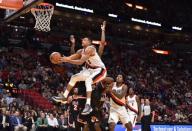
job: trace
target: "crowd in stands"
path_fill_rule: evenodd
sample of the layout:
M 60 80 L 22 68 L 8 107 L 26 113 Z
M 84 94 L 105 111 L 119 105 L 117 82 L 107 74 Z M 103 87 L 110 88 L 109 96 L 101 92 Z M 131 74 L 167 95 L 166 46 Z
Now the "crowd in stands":
M 48 54 L 46 52 L 36 51 L 28 49 L 16 48 L 2 48 L 0 52 L 0 105 L 1 109 L 0 120 L 3 115 L 8 116 L 7 127 L 18 130 L 22 127 L 24 131 L 30 129 L 35 130 L 47 128 L 51 131 L 59 128 L 63 130 L 68 126 L 67 118 L 69 114 L 59 106 L 54 106 L 49 110 L 38 107 L 24 100 L 19 94 L 15 93 L 7 89 L 14 88 L 24 90 L 30 89 L 39 93 L 50 102 L 53 95 L 62 95 L 70 76 L 74 73 L 78 71 L 78 67 L 70 65 L 65 65 L 65 68 L 61 68 L 62 65 L 56 66 L 51 65 L 48 58 Z M 173 57 L 169 56 L 161 56 L 150 52 L 131 50 L 127 51 L 128 49 L 122 46 L 109 45 L 104 53 L 103 58 L 108 70 L 108 75 L 114 77 L 119 73 L 125 74 L 127 83 L 129 87 L 133 87 L 135 91 L 139 96 L 141 98 L 150 98 L 151 104 L 155 107 L 156 115 L 155 122 L 167 122 L 171 123 L 173 122 L 188 123 L 192 122 L 192 92 L 191 87 L 192 83 L 191 68 L 186 66 L 191 62 L 192 58 L 190 57 L 187 61 L 176 56 Z M 103 119 L 107 120 L 108 115 L 107 113 L 109 106 L 108 98 L 103 105 L 104 110 L 103 116 L 104 115 Z M 5 125 L 0 124 L 0 128 Z

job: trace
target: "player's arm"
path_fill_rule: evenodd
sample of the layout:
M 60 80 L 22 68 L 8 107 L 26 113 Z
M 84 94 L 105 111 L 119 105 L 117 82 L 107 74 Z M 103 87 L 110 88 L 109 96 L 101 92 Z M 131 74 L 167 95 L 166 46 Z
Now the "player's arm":
M 152 114 L 151 121 L 152 122 L 154 122 L 155 118 L 155 112 L 153 107 L 151 105 L 151 111 L 152 109 L 151 116 Z
M 141 105 L 140 107 L 141 103 L 140 100 L 138 96 L 136 96 L 136 100 L 138 107 L 138 117 L 137 121 L 140 121 L 141 115 Z
M 61 60 L 62 62 L 66 62 L 76 65 L 81 65 L 92 56 L 93 56 L 96 51 L 97 50 L 93 47 L 87 47 L 84 54 L 82 55 L 80 59 L 77 59 L 73 60 L 75 59 L 71 59 L 68 57 L 62 57 Z
M 82 58 L 81 57 L 81 55 L 82 49 L 81 49 L 76 52 L 76 53 L 69 56 L 68 55 L 68 59 L 75 60 Z
M 111 93 L 113 93 L 117 98 L 121 99 L 126 96 L 128 87 L 126 86 L 128 85 L 124 85 L 122 88 L 122 92 L 120 93 L 118 93 L 114 90 L 111 91 Z
M 152 117 L 151 122 L 154 122 L 155 118 L 155 111 L 152 111 Z
M 70 35 L 70 46 L 71 44 L 70 50 L 70 54 L 72 54 L 70 55 L 75 54 L 75 49 L 76 41 L 74 37 L 74 35 Z
M 101 42 L 99 46 L 98 53 L 100 57 L 102 56 L 104 49 L 106 40 L 105 39 L 105 32 L 106 22 L 105 20 L 101 26 Z

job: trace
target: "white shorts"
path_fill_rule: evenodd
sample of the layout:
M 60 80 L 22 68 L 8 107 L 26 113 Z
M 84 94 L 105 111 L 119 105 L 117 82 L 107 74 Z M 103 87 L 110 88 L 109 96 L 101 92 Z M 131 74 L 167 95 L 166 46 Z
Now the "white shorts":
M 132 127 L 134 127 L 136 123 L 137 119 L 137 114 L 134 114 L 128 113 L 130 120 L 132 124 Z
M 75 81 L 84 81 L 89 78 L 91 78 L 93 82 L 92 84 L 97 83 L 104 79 L 106 77 L 107 73 L 106 69 L 102 68 L 98 68 L 94 69 L 88 68 L 88 69 L 84 67 L 83 66 L 83 70 L 76 74 L 72 76 Z M 70 85 L 74 86 L 75 82 L 74 84 L 72 80 L 72 84 L 71 82 Z
M 127 122 L 128 124 L 130 121 L 129 114 L 128 116 L 127 111 L 125 107 L 123 105 L 121 108 L 117 109 L 111 107 L 110 110 L 109 118 L 108 123 L 112 123 L 112 122 L 116 124 L 118 124 L 116 123 L 120 120 L 124 126 Z

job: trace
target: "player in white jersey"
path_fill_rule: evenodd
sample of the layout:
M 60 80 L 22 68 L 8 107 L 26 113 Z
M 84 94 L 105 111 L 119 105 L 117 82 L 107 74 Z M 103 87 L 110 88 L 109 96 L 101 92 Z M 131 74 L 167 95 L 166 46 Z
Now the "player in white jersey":
M 133 88 L 129 88 L 128 95 L 126 98 L 127 104 L 127 108 L 128 114 L 132 124 L 132 127 L 134 127 L 136 123 L 136 122 L 140 120 L 141 113 L 141 109 L 139 97 L 135 94 Z
M 122 75 L 118 75 L 116 78 L 116 82 L 114 82 L 111 80 L 112 81 L 110 85 L 107 89 L 110 95 L 110 110 L 108 124 L 109 122 L 109 127 L 110 131 L 114 131 L 115 127 L 115 126 L 119 120 L 120 120 L 127 129 L 127 131 L 132 131 L 130 120 L 128 115 L 127 112 L 125 105 L 126 105 L 126 97 L 125 99 L 127 92 L 127 86 L 128 85 L 124 84 L 123 76 Z
M 82 39 L 82 46 L 83 48 L 79 50 L 74 54 L 70 56 L 66 57 L 67 56 L 62 57 L 59 63 L 65 62 L 77 65 L 81 65 L 85 64 L 82 71 L 72 76 L 65 91 L 63 95 L 65 97 L 53 97 L 53 100 L 57 102 L 61 102 L 66 101 L 69 93 L 76 83 L 80 81 L 85 81 L 86 90 L 87 94 L 87 98 L 85 107 L 83 111 L 82 112 L 83 115 L 85 115 L 89 114 L 92 110 L 91 106 L 90 105 L 91 101 L 92 85 L 99 82 L 105 78 L 107 73 L 106 70 L 105 66 L 97 52 L 95 47 L 92 44 L 92 42 L 90 38 L 86 37 Z

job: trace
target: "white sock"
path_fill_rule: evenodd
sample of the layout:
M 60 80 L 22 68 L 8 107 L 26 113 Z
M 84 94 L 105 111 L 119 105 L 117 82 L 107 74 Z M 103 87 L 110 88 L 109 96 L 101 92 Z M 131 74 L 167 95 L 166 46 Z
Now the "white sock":
M 87 98 L 86 103 L 86 104 L 90 105 L 91 101 L 91 98 Z
M 67 90 L 65 90 L 64 94 L 63 94 L 65 98 L 67 98 L 69 93 L 69 91 Z

